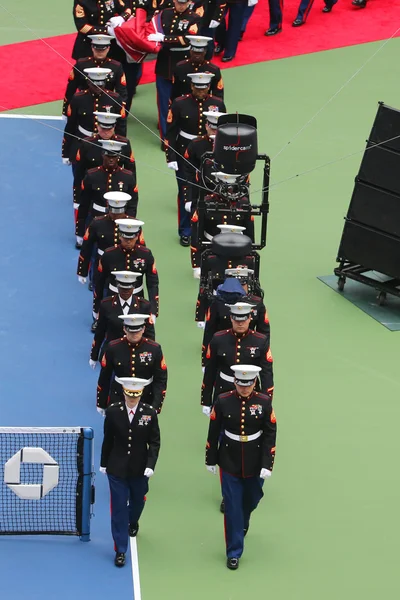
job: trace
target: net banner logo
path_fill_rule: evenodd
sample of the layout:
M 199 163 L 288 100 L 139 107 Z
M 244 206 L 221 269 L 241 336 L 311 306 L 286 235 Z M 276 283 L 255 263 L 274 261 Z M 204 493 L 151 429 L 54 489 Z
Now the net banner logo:
M 59 484 L 59 465 L 43 448 L 25 447 L 14 454 L 6 463 L 4 469 L 4 482 L 19 498 L 27 500 L 40 500 Z M 43 477 L 41 483 L 29 484 L 21 483 L 21 464 L 28 463 L 43 464 Z

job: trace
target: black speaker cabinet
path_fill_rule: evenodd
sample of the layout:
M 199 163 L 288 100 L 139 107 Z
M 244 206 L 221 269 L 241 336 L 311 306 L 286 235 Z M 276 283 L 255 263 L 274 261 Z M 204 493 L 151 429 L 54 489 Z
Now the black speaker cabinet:
M 400 152 L 400 111 L 381 103 L 377 112 L 370 136 L 370 141 L 381 144 L 389 149 Z
M 358 179 L 371 185 L 387 190 L 396 194 L 400 195 L 400 154 L 380 146 L 375 146 L 369 142 L 363 158 L 358 176 Z
M 338 256 L 342 260 L 347 260 L 351 262 L 362 266 L 367 270 L 373 270 L 395 278 L 400 278 L 400 240 L 390 235 L 375 231 L 368 227 L 350 221 L 346 221 L 339 249 Z
M 361 182 L 356 182 L 347 216 L 348 219 L 392 235 L 400 237 L 400 197 L 387 191 L 375 188 Z

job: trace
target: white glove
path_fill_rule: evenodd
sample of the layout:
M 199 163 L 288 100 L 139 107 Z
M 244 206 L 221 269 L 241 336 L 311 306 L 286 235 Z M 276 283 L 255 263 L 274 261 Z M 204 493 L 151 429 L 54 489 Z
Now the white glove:
M 172 161 L 167 163 L 167 167 L 176 171 L 178 171 L 179 167 L 178 168 L 178 163 L 176 161 Z
M 213 29 L 218 27 L 220 24 L 219 22 L 215 20 L 211 20 L 210 25 L 209 23 L 209 28 Z
M 148 41 L 159 42 L 163 42 L 165 38 L 165 36 L 163 33 L 157 32 L 158 33 L 150 34 L 148 35 L 147 39 Z
M 151 316 L 150 314 L 151 320 L 153 324 L 154 326 L 156 322 L 156 316 L 153 314 L 151 314 Z
M 105 415 L 106 410 L 105 412 L 105 410 L 99 407 L 95 407 L 97 408 L 97 412 L 102 416 L 104 417 Z
M 205 372 L 205 367 L 201 367 L 203 375 Z
M 217 473 L 217 468 L 214 464 L 214 466 L 206 465 L 207 470 L 214 475 L 218 474 Z
M 77 236 L 76 237 L 76 242 L 81 245 L 83 244 L 83 237 Z
M 85 277 L 79 276 L 78 277 L 79 284 L 80 282 L 82 285 L 86 284 L 87 279 Z
M 99 469 L 100 473 L 105 474 L 107 473 L 105 472 L 107 472 L 105 467 L 100 467 Z
M 199 268 L 193 268 L 193 277 L 196 279 L 200 279 L 201 273 L 201 268 L 197 267 Z
M 114 16 L 109 19 L 108 23 L 112 25 L 114 28 L 119 26 L 125 23 L 125 19 L 121 16 Z
M 150 468 L 146 468 L 144 472 L 144 476 L 148 478 L 149 478 L 154 474 L 154 470 Z
M 250 7 L 255 6 L 258 2 L 258 0 L 248 0 L 248 7 Z
M 62 158 L 62 162 L 63 164 L 68 166 L 71 165 L 71 160 L 70 162 L 69 158 Z
M 191 212 L 192 202 L 186 202 L 185 205 L 185 211 L 189 213 Z
M 65 121 L 67 121 L 68 117 L 66 115 L 62 115 L 62 119 Z
M 95 320 L 97 320 L 99 315 L 99 313 L 97 313 L 93 311 L 92 310 L 92 315 Z
M 205 323 L 204 321 L 200 321 L 198 322 L 197 323 L 197 327 L 203 329 L 205 328 Z
M 203 414 L 207 416 L 208 417 L 210 416 L 211 412 L 211 407 L 209 406 L 202 406 L 202 410 Z
M 107 29 L 107 34 L 112 37 L 115 38 L 115 34 L 114 32 L 115 28 L 116 27 L 109 23 L 106 25 Z
M 260 478 L 264 479 L 264 480 L 270 477 L 271 477 L 272 473 L 270 470 L 263 468 L 262 468 L 260 472 Z
M 89 359 L 89 366 L 94 370 L 96 367 L 97 361 L 93 361 L 92 359 Z

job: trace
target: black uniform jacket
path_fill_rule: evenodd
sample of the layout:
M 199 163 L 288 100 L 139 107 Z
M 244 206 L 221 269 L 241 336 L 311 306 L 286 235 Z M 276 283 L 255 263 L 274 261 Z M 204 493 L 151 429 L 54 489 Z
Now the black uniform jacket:
M 98 216 L 104 215 L 107 209 L 107 203 L 104 198 L 104 194 L 110 191 L 119 191 L 127 193 L 131 195 L 131 199 L 126 203 L 125 214 L 132 218 L 136 217 L 138 201 L 138 191 L 135 174 L 121 167 L 114 169 L 107 169 L 102 166 L 89 169 L 82 182 L 77 215 L 76 230 L 76 235 L 83 237 L 88 221 Z
M 80 58 L 89 56 L 91 53 L 91 39 L 86 36 L 96 34 L 107 35 L 106 23 L 114 16 L 121 15 L 126 20 L 131 16 L 130 0 L 74 0 L 73 15 L 75 25 L 78 32 L 73 48 L 72 57 L 76 60 Z M 111 51 L 114 50 L 113 45 L 115 42 L 113 40 Z
M 199 33 L 199 29 L 200 17 L 188 9 L 182 13 L 177 13 L 174 8 L 165 8 L 159 15 L 162 31 L 165 36 L 162 46 L 157 56 L 155 74 L 171 81 L 173 76 L 177 63 L 184 59 L 188 58 L 190 47 L 189 42 L 184 35 L 195 35 Z
M 106 68 L 111 70 L 105 81 L 105 89 L 114 91 L 119 94 L 125 103 L 127 99 L 126 81 L 124 72 L 121 63 L 112 59 L 107 56 L 104 60 L 97 60 L 92 55 L 78 60 L 70 72 L 66 89 L 63 105 L 62 114 L 67 116 L 67 108 L 74 94 L 79 90 L 87 89 L 88 76 L 85 74 L 84 69 L 96 67 Z
M 224 102 L 219 98 L 210 95 L 206 96 L 204 100 L 197 99 L 191 94 L 180 97 L 173 101 L 167 117 L 167 126 L 165 143 L 166 147 L 166 156 L 167 162 L 177 161 L 179 156 L 183 156 L 186 149 L 191 139 L 180 134 L 182 132 L 188 136 L 196 137 L 205 135 L 206 131 L 205 127 L 206 119 L 203 115 L 204 112 L 215 110 L 222 112 L 226 112 L 226 108 Z
M 211 303 L 206 315 L 206 321 L 203 338 L 202 353 L 202 364 L 204 367 L 206 351 L 215 333 L 219 331 L 231 329 L 230 309 L 222 298 L 215 296 Z M 270 345 L 270 324 L 268 314 L 265 306 L 261 298 L 251 294 L 249 294 L 241 300 L 254 306 L 251 315 L 250 329 L 262 334 L 266 336 L 268 341 L 268 345 Z
M 80 199 L 81 187 L 82 182 L 88 170 L 102 165 L 103 161 L 103 149 L 100 141 L 101 137 L 97 134 L 93 136 L 84 138 L 78 147 L 75 159 L 75 166 L 73 188 L 74 186 L 74 202 L 79 204 Z M 121 148 L 118 159 L 118 165 L 127 170 L 131 171 L 136 180 L 136 165 L 134 156 L 129 139 L 115 134 L 111 139 L 122 142 L 126 145 Z
M 112 405 L 107 409 L 104 424 L 104 436 L 101 453 L 101 466 L 106 468 L 108 474 L 122 478 L 142 476 L 146 468 L 154 470 L 157 462 L 160 446 L 160 433 L 157 415 L 156 411 L 148 405 L 140 401 L 133 418 L 130 423 L 125 402 L 118 402 Z
M 101 303 L 98 320 L 91 351 L 91 359 L 95 361 L 99 359 L 100 350 L 105 351 L 106 347 L 109 342 L 124 336 L 123 326 L 124 328 L 123 320 L 118 317 L 124 315 L 119 294 L 105 298 Z M 134 314 L 151 314 L 150 302 L 142 298 L 135 296 L 131 296 L 131 303 L 127 315 Z M 150 318 L 146 324 L 144 337 L 153 340 L 155 339 L 155 330 L 153 322 Z
M 247 398 L 242 398 L 235 390 L 221 395 L 217 399 L 211 413 L 208 437 L 206 448 L 206 465 L 219 465 L 221 469 L 234 476 L 243 478 L 258 476 L 262 468 L 272 470 L 275 456 L 276 434 L 276 420 L 270 396 L 255 392 Z M 225 431 L 245 437 L 262 431 L 261 436 L 251 441 L 239 441 L 233 440 L 226 435 Z
M 159 283 L 158 274 L 154 258 L 150 250 L 146 247 L 136 244 L 132 250 L 125 250 L 119 245 L 115 247 L 107 248 L 98 265 L 98 274 L 96 281 L 93 309 L 96 314 L 99 309 L 101 300 L 103 299 L 104 288 L 111 285 L 115 286 L 115 282 L 112 272 L 123 270 L 133 271 L 138 273 L 142 273 L 142 277 L 138 278 L 135 283 L 135 289 L 142 288 L 134 294 L 144 298 L 143 289 L 143 277 L 146 277 L 146 285 L 151 306 L 151 313 L 158 317 L 159 287 Z
M 173 85 L 171 95 L 171 101 L 183 95 L 191 94 L 191 79 L 188 75 L 196 72 L 203 73 L 211 73 L 215 76 L 211 79 L 210 94 L 223 100 L 224 96 L 224 86 L 220 68 L 216 65 L 206 60 L 201 64 L 193 64 L 189 57 L 189 59 L 183 60 L 177 63 L 173 76 Z
M 255 365 L 261 367 L 257 388 L 263 393 L 273 394 L 273 370 L 272 366 L 273 360 L 268 338 L 264 335 L 249 329 L 247 333 L 243 335 L 236 334 L 231 329 L 218 332 L 214 335 L 207 349 L 205 359 L 205 369 L 202 387 L 201 404 L 207 406 L 211 405 L 218 395 L 234 388 L 232 365 L 239 364 Z
M 160 413 L 167 388 L 167 368 L 161 347 L 158 343 L 143 337 L 138 344 L 132 344 L 124 337 L 109 343 L 101 362 L 101 371 L 99 376 L 97 394 L 97 406 L 103 409 L 117 400 L 122 399 L 122 386 L 113 380 L 113 377 L 135 377 L 149 380 L 153 379 L 151 383 L 144 388 L 142 399 Z
M 75 162 L 76 158 L 76 154 L 81 140 L 86 137 L 90 137 L 97 132 L 97 119 L 93 113 L 96 111 L 105 112 L 110 111 L 121 116 L 117 121 L 115 129 L 117 134 L 125 137 L 127 129 L 126 118 L 126 114 L 122 99 L 120 95 L 110 90 L 95 96 L 88 89 L 75 93 L 70 102 L 67 109 L 67 122 L 65 126 L 62 147 L 62 158 L 69 158 L 71 162 Z

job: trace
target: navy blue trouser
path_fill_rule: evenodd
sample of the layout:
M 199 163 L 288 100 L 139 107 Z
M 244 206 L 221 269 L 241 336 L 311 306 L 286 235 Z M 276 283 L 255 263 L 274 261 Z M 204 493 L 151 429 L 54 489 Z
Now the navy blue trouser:
M 227 27 L 224 19 L 218 29 L 217 37 L 220 44 L 225 50 L 224 55 L 226 57 L 231 57 L 235 56 L 242 28 L 242 24 L 245 11 L 247 4 L 246 2 L 241 2 L 239 3 L 229 4 L 226 13 L 229 11 L 228 19 L 228 23 Z
M 255 5 L 253 6 L 246 6 L 245 9 L 241 26 L 241 33 L 245 32 L 248 22 L 250 19 L 254 11 L 255 7 Z
M 264 494 L 262 488 L 265 481 L 258 477 L 240 478 L 229 474 L 221 469 L 221 486 L 225 507 L 224 517 L 225 521 L 225 529 L 226 553 L 228 558 L 241 558 L 244 547 L 244 529 L 248 528 L 251 514 L 256 508 Z
M 281 29 L 282 25 L 283 0 L 268 0 L 269 4 L 270 19 L 269 28 L 273 29 L 277 28 Z
M 136 88 L 141 77 L 143 71 L 143 67 L 142 63 L 130 63 L 126 62 L 123 66 L 124 71 L 126 79 L 127 95 L 127 100 L 126 109 L 128 113 L 131 108 L 132 100 L 136 92 Z
M 301 0 L 296 18 L 305 22 L 312 7 L 313 3 L 314 0 Z
M 179 168 L 176 172 L 177 181 L 178 189 L 178 196 L 177 201 L 178 207 L 178 233 L 180 237 L 182 236 L 191 237 L 191 215 L 185 209 L 185 198 L 183 189 L 184 185 L 185 175 L 183 170 L 182 165 L 184 159 L 178 156 L 177 160 Z
M 161 139 L 164 140 L 166 132 L 167 118 L 172 88 L 172 81 L 156 74 L 157 106 L 158 104 L 158 123 Z
M 121 478 L 108 474 L 111 498 L 111 524 L 112 536 L 114 540 L 116 552 L 127 553 L 129 534 L 128 529 L 129 523 L 136 524 L 139 520 L 145 504 L 145 496 L 149 489 L 147 477 L 142 476 L 127 478 Z

